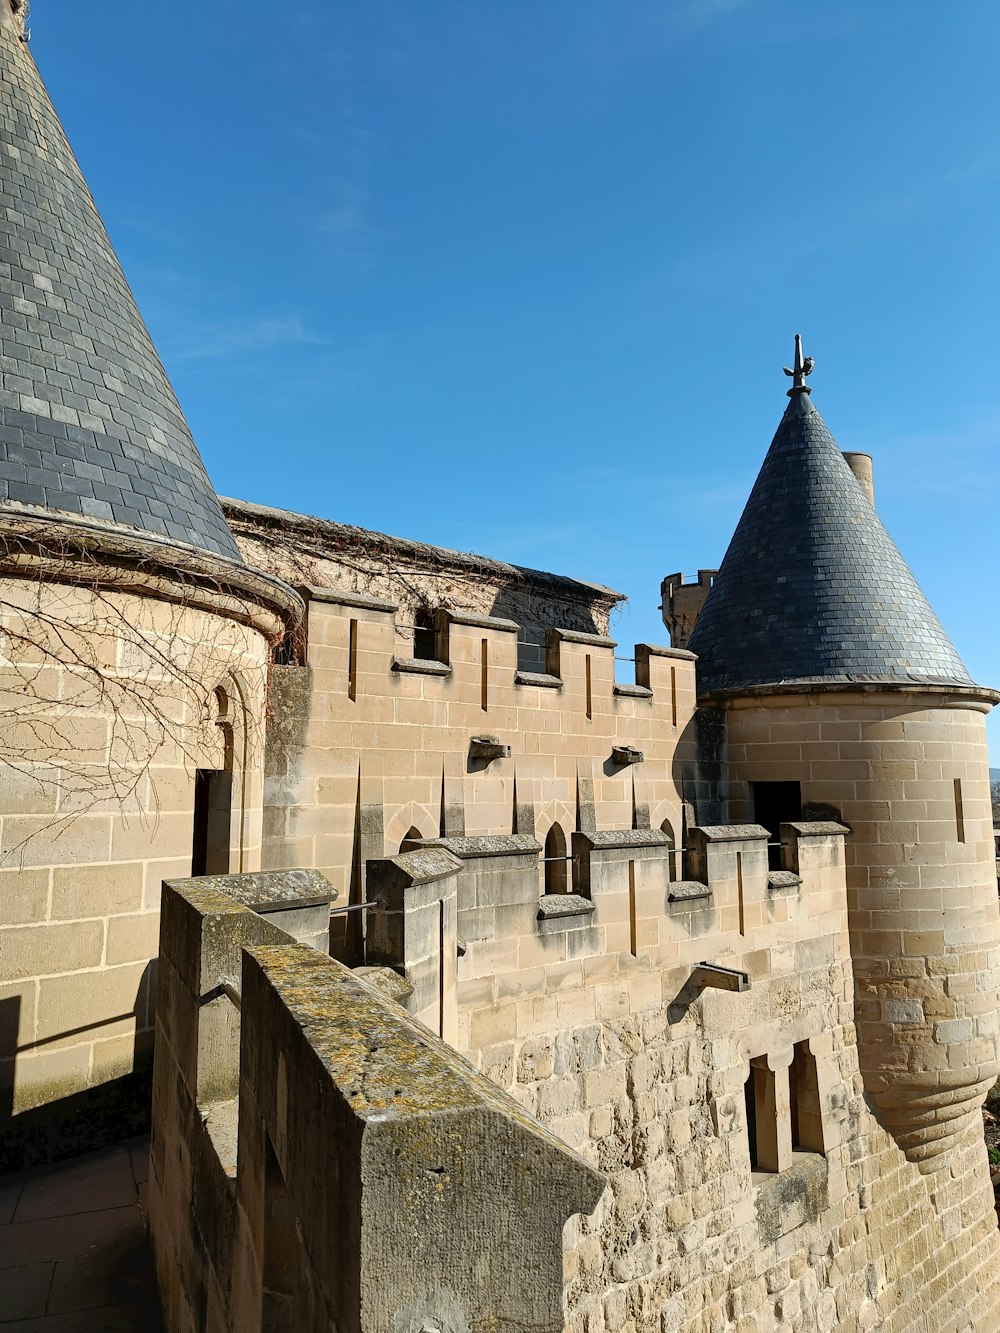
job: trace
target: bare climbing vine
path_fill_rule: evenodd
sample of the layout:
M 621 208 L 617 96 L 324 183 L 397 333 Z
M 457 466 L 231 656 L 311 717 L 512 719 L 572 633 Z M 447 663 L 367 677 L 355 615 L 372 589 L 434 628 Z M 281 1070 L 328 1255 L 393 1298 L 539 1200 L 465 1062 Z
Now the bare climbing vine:
M 0 579 L 0 764 L 10 797 L 4 811 L 37 816 L 29 820 L 5 819 L 3 864 L 16 864 L 28 843 L 42 834 L 52 836 L 96 808 L 114 808 L 155 824 L 160 806 L 150 770 L 157 766 L 194 770 L 203 755 L 220 751 L 218 684 L 235 665 L 247 674 L 246 634 L 237 623 L 252 621 L 253 606 L 221 582 L 206 590 L 204 578 L 171 569 L 166 577 L 161 562 L 132 557 L 126 566 L 86 539 L 61 538 L 55 546 L 49 530 L 44 544 L 19 536 L 0 538 L 0 569 L 17 576 Z M 221 614 L 210 619 L 216 632 L 207 639 L 201 614 L 215 598 Z M 263 695 L 264 680 L 252 683 Z

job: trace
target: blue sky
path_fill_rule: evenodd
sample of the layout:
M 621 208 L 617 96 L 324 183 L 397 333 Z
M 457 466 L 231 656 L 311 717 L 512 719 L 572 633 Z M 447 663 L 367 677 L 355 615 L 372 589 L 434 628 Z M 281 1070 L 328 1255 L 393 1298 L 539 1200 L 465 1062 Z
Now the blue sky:
M 995 581 L 1000 419 L 999 96 L 996 76 L 1000 7 L 984 0 L 952 6 L 933 0 L 850 0 L 811 6 L 779 0 L 229 0 L 186 6 L 115 1 L 34 0 L 32 46 L 219 491 L 607 583 L 630 596 L 614 630 L 622 643 L 666 641 L 657 606 L 662 575 L 719 563 L 782 411 L 794 331 L 817 360 L 813 397 L 842 448 L 873 452 L 879 511 L 977 680 L 1000 687 Z M 1000 719 L 991 723 L 994 763 L 1000 763 Z

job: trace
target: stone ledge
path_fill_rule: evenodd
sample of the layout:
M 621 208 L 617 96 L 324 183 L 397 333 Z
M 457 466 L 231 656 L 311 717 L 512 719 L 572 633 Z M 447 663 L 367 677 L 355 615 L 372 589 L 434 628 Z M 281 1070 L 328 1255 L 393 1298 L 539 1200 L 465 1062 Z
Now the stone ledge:
M 603 648 L 614 648 L 618 646 L 617 641 L 602 635 L 592 634 L 560 628 L 553 628 L 548 631 L 550 638 L 560 642 L 565 642 Z
M 532 836 L 519 834 L 452 837 L 423 841 L 422 846 L 442 846 L 462 860 L 519 855 L 538 855 L 542 849 L 541 843 Z
M 425 675 L 445 678 L 452 676 L 452 668 L 450 664 L 428 659 L 408 658 L 394 658 L 391 665 L 391 671 L 396 673 Z
M 770 838 L 769 830 L 758 824 L 740 824 L 742 825 L 693 826 L 690 832 L 699 832 L 704 838 L 706 842 L 714 843 L 732 841 L 765 840 Z
M 672 883 L 668 892 L 668 903 L 698 901 L 712 898 L 712 891 L 707 884 L 696 881 L 677 881 Z
M 779 892 L 792 890 L 800 886 L 802 882 L 801 876 L 794 872 L 785 870 L 769 872 L 767 879 L 768 891 L 773 892 Z
M 641 644 L 636 647 L 648 656 L 679 659 L 694 662 L 698 660 L 698 655 L 686 649 L 676 648 L 666 646 Z
M 333 605 L 341 605 L 354 608 L 393 613 L 399 609 L 397 604 L 370 596 L 334 588 L 326 588 L 301 585 L 296 589 L 307 604 L 312 601 Z
M 659 829 L 641 829 L 606 830 L 580 833 L 574 836 L 594 850 L 655 846 L 669 849 L 673 849 L 673 840 Z
M 450 624 L 509 632 L 517 632 L 521 627 L 518 623 L 510 619 L 486 616 L 458 610 L 445 609 L 445 614 Z
M 812 822 L 792 821 L 783 821 L 782 826 L 790 828 L 800 837 L 840 835 L 847 835 L 852 831 L 846 826 L 835 821 L 816 821 Z
M 653 690 L 645 686 L 635 684 L 622 683 L 614 685 L 613 692 L 614 696 L 647 699 L 651 700 L 653 697 Z
M 564 683 L 561 677 L 545 673 L 536 673 L 518 670 L 514 676 L 515 685 L 562 690 Z
M 577 894 L 549 894 L 541 896 L 537 916 L 538 921 L 556 920 L 591 915 L 595 912 L 595 903 L 590 899 Z
M 322 873 L 313 869 L 295 868 L 172 879 L 170 882 L 182 891 L 188 886 L 223 893 L 234 902 L 259 914 L 265 914 L 330 903 L 339 898 L 339 891 Z

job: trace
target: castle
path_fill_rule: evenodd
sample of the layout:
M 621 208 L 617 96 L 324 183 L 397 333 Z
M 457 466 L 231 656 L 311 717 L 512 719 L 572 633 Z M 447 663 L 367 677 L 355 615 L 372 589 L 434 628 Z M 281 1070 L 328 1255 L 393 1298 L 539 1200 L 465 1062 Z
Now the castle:
M 24 40 L 20 0 L 0 0 L 0 307 L 3 335 L 0 441 L 0 685 L 5 713 L 0 792 L 0 1046 L 7 1166 L 122 1134 L 152 1111 L 151 1232 L 168 1329 L 481 1330 L 995 1333 L 1000 1326 L 1000 1247 L 979 1109 L 998 1072 L 1000 940 L 983 716 L 999 696 L 973 683 L 875 511 L 869 459 L 841 454 L 813 402 L 798 344 L 788 403 L 721 568 L 662 583 L 671 646 L 635 645 L 635 684 L 616 683 L 611 589 L 216 496 Z

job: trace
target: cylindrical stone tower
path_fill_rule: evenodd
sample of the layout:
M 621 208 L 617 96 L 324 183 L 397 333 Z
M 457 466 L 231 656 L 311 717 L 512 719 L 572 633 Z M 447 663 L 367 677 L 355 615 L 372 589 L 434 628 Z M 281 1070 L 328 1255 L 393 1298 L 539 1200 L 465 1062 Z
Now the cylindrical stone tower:
M 699 701 L 726 711 L 730 818 L 754 818 L 770 827 L 798 817 L 837 817 L 850 827 L 847 874 L 860 1062 L 865 1086 L 883 1124 L 911 1160 L 928 1163 L 972 1120 L 999 1071 L 997 1042 L 1000 981 L 1000 919 L 993 848 L 984 716 L 1000 696 L 974 684 L 811 400 L 804 380 L 811 367 L 798 346 L 791 399 L 689 644 L 698 656 Z

